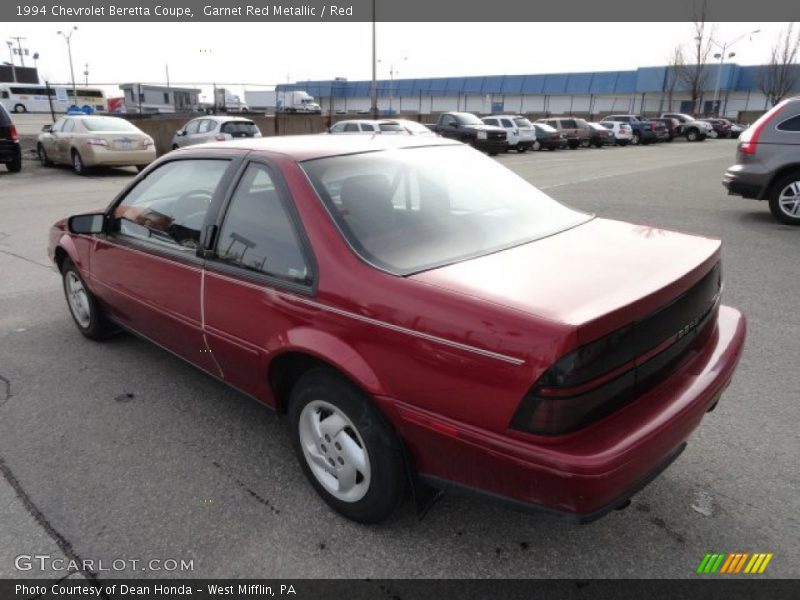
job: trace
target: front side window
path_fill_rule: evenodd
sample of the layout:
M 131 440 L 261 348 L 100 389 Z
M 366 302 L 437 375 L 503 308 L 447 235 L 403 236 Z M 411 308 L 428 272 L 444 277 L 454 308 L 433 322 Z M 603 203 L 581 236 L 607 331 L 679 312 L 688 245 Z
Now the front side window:
M 585 222 L 592 217 L 566 208 L 494 160 L 459 145 L 390 150 L 310 160 L 301 163 L 326 207 L 352 248 L 367 262 L 396 275 L 406 275 L 530 242 Z
M 197 133 L 203 134 L 213 130 L 215 126 L 215 122 L 209 119 L 202 119 L 198 124 L 198 128 Z
M 230 203 L 218 237 L 217 256 L 222 262 L 291 282 L 309 285 L 311 281 L 310 271 L 297 230 L 267 167 L 259 164 L 251 164 L 245 172 Z
M 229 160 L 205 159 L 190 159 L 166 163 L 151 173 L 136 186 L 115 209 L 115 229 L 122 235 L 131 237 L 186 251 L 194 251 L 199 245 L 200 235 L 204 220 L 218 186 L 229 164 Z
M 74 119 L 66 119 L 60 130 L 60 131 L 64 133 L 68 133 L 73 131 L 75 127 L 75 123 Z
M 359 130 L 358 124 L 354 123 L 346 123 L 344 127 L 344 132 L 358 132 Z
M 513 127 L 512 122 L 508 119 L 502 119 L 501 122 L 503 127 L 507 128 L 511 128 Z
M 188 123 L 185 128 L 185 133 L 188 135 L 197 133 L 201 122 L 201 120 L 193 120 Z

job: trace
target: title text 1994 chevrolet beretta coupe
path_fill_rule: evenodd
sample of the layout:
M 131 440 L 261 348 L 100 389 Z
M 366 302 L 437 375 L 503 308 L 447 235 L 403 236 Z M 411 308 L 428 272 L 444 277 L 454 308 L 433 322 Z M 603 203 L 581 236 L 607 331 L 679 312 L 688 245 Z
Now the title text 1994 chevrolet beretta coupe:
M 586 522 L 622 505 L 680 454 L 689 436 L 729 384 L 744 344 L 745 320 L 738 311 L 721 305 L 720 242 L 593 217 L 560 205 L 490 158 L 462 144 L 445 139 L 398 136 L 298 136 L 205 144 L 167 154 L 144 171 L 103 211 L 59 222 L 51 230 L 49 252 L 63 277 L 67 303 L 81 333 L 96 340 L 120 328 L 137 333 L 287 416 L 298 461 L 314 488 L 335 510 L 359 522 L 377 522 L 389 516 L 411 490 L 418 499 L 444 487 L 478 491 L 522 507 L 534 507 Z

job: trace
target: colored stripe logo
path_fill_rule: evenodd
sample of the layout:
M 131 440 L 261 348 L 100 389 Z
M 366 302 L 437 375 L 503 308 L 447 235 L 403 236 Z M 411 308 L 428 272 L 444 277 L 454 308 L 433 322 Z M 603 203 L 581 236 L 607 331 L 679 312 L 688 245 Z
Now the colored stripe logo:
M 773 553 L 752 553 L 740 552 L 738 553 L 706 553 L 696 571 L 699 574 L 762 574 L 766 569 L 773 556 Z

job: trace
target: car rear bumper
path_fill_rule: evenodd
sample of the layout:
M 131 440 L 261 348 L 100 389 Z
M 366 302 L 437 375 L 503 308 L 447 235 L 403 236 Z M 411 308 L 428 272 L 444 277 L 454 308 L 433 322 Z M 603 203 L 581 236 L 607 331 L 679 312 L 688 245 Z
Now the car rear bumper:
M 19 159 L 21 156 L 21 149 L 18 142 L 0 140 L 0 162 L 4 163 L 13 161 Z
M 125 150 L 113 150 L 100 146 L 95 146 L 88 150 L 80 152 L 86 166 L 119 166 L 146 165 L 152 162 L 156 159 L 156 152 L 153 146 L 147 149 Z
M 475 490 L 513 505 L 553 513 L 583 522 L 592 520 L 621 505 L 662 471 L 676 458 L 705 414 L 714 407 L 730 381 L 743 349 L 746 327 L 744 317 L 736 310 L 723 306 L 719 311 L 716 327 L 705 342 L 678 370 L 634 402 L 583 430 L 567 435 L 550 438 L 528 436 L 514 432 L 504 435 L 449 420 L 404 404 L 395 403 L 396 421 L 422 479 L 435 484 Z
M 769 180 L 769 175 L 762 173 L 755 173 L 749 172 L 743 169 L 743 165 L 734 165 L 725 172 L 722 183 L 730 195 L 735 195 L 750 199 L 764 199 L 766 190 Z

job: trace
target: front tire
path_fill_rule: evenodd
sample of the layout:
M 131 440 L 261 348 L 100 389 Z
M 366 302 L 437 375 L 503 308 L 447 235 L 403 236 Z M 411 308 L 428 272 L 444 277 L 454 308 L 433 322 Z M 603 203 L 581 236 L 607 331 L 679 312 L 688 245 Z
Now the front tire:
M 772 187 L 769 194 L 769 208 L 774 217 L 780 222 L 791 225 L 800 225 L 800 172 L 796 172 L 788 175 L 777 181 Z
M 401 445 L 391 426 L 377 409 L 372 405 L 367 396 L 347 380 L 329 368 L 316 368 L 302 375 L 292 390 L 289 408 L 289 419 L 293 447 L 306 477 L 325 502 L 348 519 L 363 523 L 376 523 L 387 519 L 401 504 L 407 493 L 407 475 Z
M 692 142 L 698 141 L 699 133 L 696 129 L 692 129 L 687 132 L 686 137 L 687 141 Z
M 52 164 L 48 157 L 45 149 L 42 144 L 37 144 L 37 156 L 41 166 L 46 167 L 51 166 Z
M 540 151 L 542 148 L 541 142 L 537 140 L 533 143 L 532 149 L 535 151 Z
M 21 104 L 16 104 L 12 110 L 16 113 L 26 113 L 27 109 L 25 105 Z
M 115 330 L 102 312 L 93 295 L 89 290 L 75 265 L 67 257 L 62 266 L 62 279 L 64 292 L 70 312 L 76 325 L 81 333 L 86 337 L 93 340 L 101 340 L 106 338 Z
M 630 141 L 631 145 L 640 145 L 641 141 L 641 137 L 639 133 L 635 133 Z

